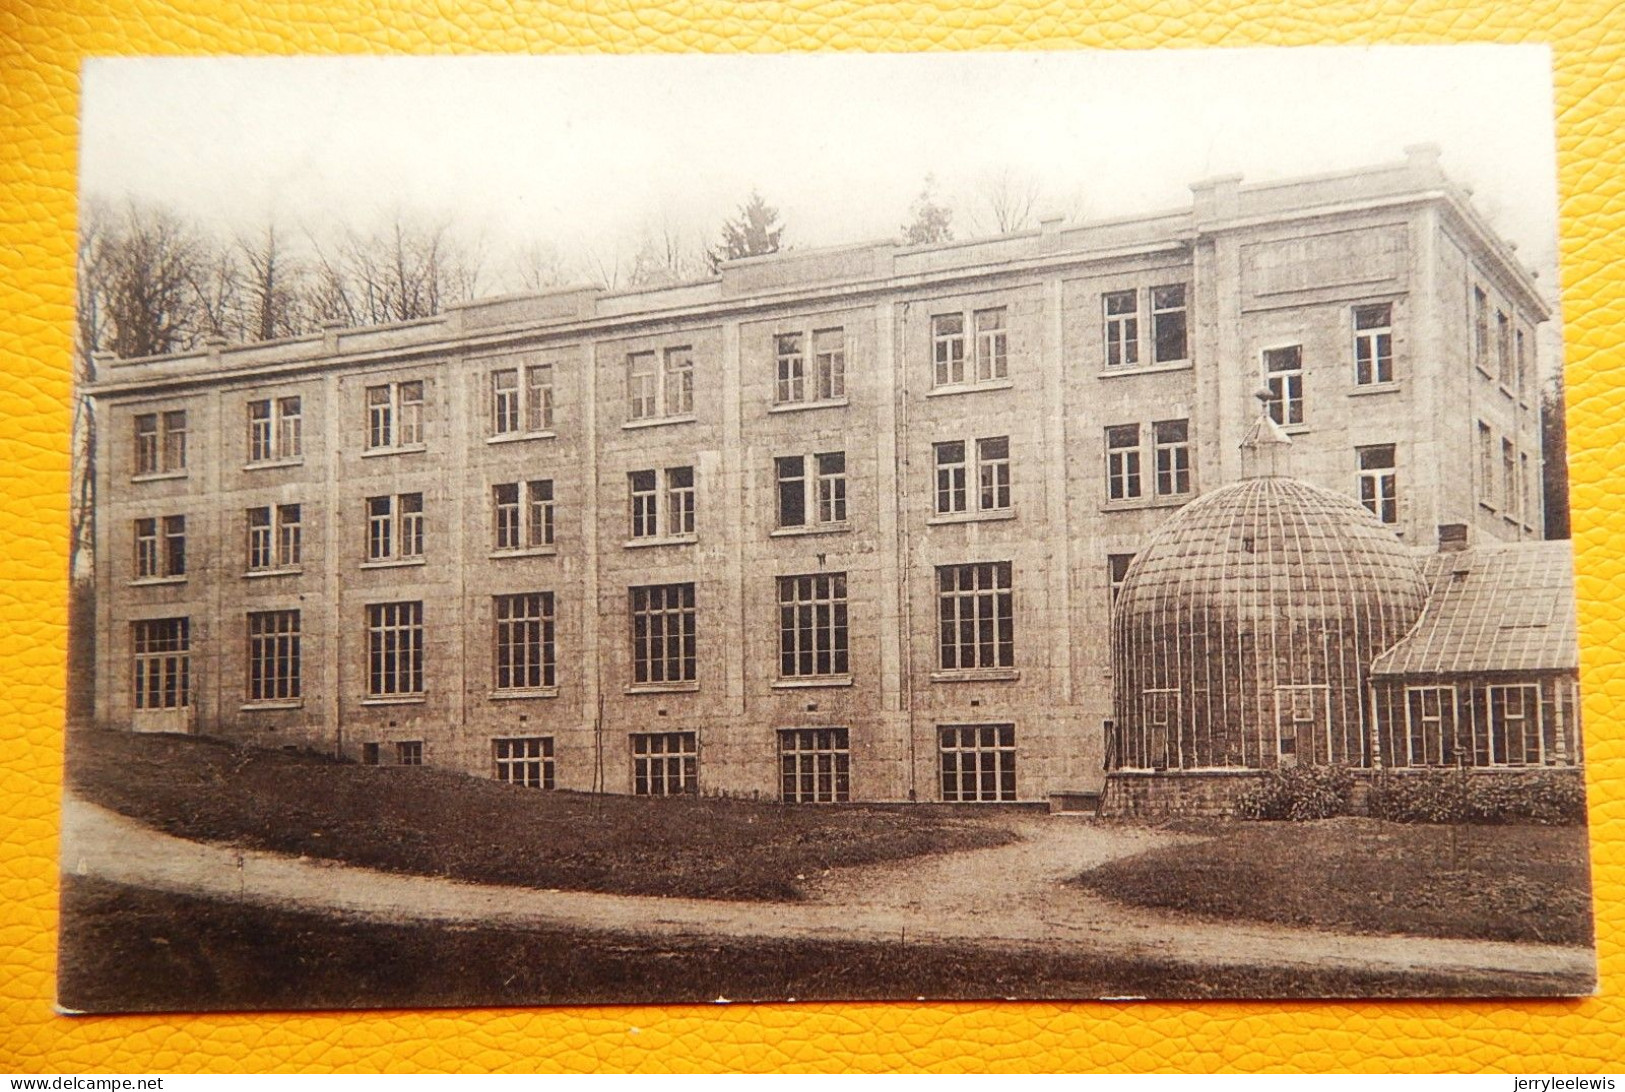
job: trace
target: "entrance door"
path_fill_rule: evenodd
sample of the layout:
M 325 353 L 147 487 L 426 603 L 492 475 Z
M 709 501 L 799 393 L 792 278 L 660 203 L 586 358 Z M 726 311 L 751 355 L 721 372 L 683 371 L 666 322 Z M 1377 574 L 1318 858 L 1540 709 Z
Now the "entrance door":
M 1330 724 L 1329 687 L 1308 685 L 1276 688 L 1276 741 L 1277 763 L 1280 767 L 1292 767 L 1302 762 L 1313 763 L 1315 759 L 1315 738 L 1327 736 Z

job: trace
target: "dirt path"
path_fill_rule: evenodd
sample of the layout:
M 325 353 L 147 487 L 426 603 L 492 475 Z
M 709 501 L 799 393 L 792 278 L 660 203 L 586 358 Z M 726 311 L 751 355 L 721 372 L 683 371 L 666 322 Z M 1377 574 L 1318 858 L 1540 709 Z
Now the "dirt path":
M 1023 840 L 1007 846 L 837 871 L 809 878 L 810 901 L 799 903 L 748 903 L 630 896 L 493 886 L 371 871 L 328 862 L 184 841 L 70 796 L 63 807 L 63 871 L 149 888 L 384 920 L 569 927 L 634 934 L 891 941 L 917 939 L 1154 957 L 1218 966 L 1343 968 L 1355 970 L 1489 973 L 1536 980 L 1554 976 L 1578 980 L 1594 974 L 1594 955 L 1585 948 L 1415 937 L 1354 935 L 1245 923 L 1200 921 L 1164 912 L 1120 906 L 1058 882 L 1098 863 L 1167 844 L 1178 836 L 1140 829 L 1107 827 L 1069 818 L 1011 817 Z

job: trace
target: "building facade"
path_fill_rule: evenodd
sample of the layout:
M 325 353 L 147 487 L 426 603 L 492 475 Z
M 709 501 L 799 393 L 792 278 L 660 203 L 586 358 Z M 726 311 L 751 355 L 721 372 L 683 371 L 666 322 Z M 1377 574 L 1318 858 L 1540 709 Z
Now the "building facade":
M 1534 330 L 1549 315 L 1529 275 L 1422 146 L 1399 164 L 1249 187 L 1232 177 L 1195 184 L 1188 209 L 937 246 L 864 245 L 737 260 L 705 282 L 633 293 L 586 288 L 471 302 L 432 319 L 148 359 L 102 361 L 97 384 L 98 723 L 109 727 L 193 731 L 267 745 L 310 746 L 377 763 L 430 763 L 544 787 L 652 794 L 699 791 L 791 800 L 1028 800 L 1100 786 L 1112 698 L 1110 620 L 1113 591 L 1142 542 L 1173 510 L 1241 474 L 1239 447 L 1265 389 L 1269 413 L 1293 439 L 1295 475 L 1357 498 L 1408 543 L 1426 549 L 1442 524 L 1465 524 L 1478 541 L 1540 537 L 1540 442 Z

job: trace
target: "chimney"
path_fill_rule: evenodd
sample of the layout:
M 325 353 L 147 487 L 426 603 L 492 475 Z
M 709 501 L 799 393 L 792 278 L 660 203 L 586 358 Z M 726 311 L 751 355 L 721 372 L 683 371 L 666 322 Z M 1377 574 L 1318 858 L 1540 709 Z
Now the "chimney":
M 1440 553 L 1454 553 L 1464 551 L 1468 548 L 1468 527 L 1464 522 L 1438 525 L 1438 549 Z

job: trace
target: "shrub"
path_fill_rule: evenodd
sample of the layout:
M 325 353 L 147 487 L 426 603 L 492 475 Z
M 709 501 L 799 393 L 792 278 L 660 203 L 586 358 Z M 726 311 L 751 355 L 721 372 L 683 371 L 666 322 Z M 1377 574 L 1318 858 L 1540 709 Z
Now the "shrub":
M 1352 775 L 1346 767 L 1305 765 L 1266 771 L 1240 794 L 1237 801 L 1237 812 L 1243 819 L 1303 821 L 1328 818 L 1348 814 L 1353 784 Z
M 1547 825 L 1572 825 L 1586 822 L 1584 786 L 1576 771 L 1549 769 L 1476 775 L 1464 769 L 1385 773 L 1373 781 L 1366 806 L 1371 817 L 1407 823 L 1529 823 Z

